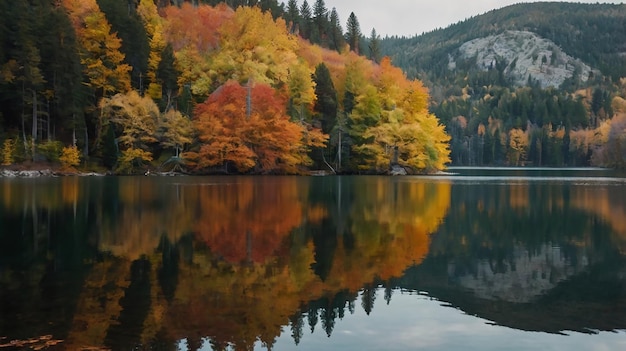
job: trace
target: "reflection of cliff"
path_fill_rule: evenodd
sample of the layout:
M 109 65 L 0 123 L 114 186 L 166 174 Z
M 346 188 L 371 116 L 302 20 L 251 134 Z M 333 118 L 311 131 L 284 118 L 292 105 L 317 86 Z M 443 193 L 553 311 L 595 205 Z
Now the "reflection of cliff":
M 440 258 L 426 259 L 422 265 L 409 268 L 403 277 L 390 282 L 393 286 L 416 291 L 427 291 L 431 296 L 465 312 L 469 315 L 477 316 L 497 324 L 521 330 L 560 333 L 571 331 L 586 333 L 594 333 L 598 331 L 614 331 L 626 329 L 626 316 L 623 312 L 626 308 L 626 261 L 620 255 L 610 257 L 604 262 L 588 267 L 586 271 L 571 276 L 532 300 L 524 303 L 502 299 L 484 298 L 448 279 L 447 260 Z
M 500 324 L 524 330 L 559 332 L 566 330 L 587 332 L 591 329 L 606 330 L 624 329 L 626 322 L 622 312 L 626 305 L 623 248 L 620 244 L 622 225 L 625 213 L 621 194 L 614 189 L 589 184 L 581 185 L 534 182 L 511 184 L 453 184 L 451 197 L 455 206 L 451 207 L 445 221 L 433 235 L 429 256 L 422 265 L 409 269 L 404 277 L 394 283 L 402 288 L 428 291 L 431 295 L 465 311 Z
M 453 282 L 471 290 L 476 297 L 484 299 L 501 300 L 518 303 L 530 302 L 535 298 L 543 295 L 561 282 L 582 271 L 588 265 L 584 255 L 578 265 L 572 265 L 571 261 L 564 256 L 560 248 L 546 244 L 531 254 L 522 247 L 516 246 L 511 254 L 510 259 L 504 262 L 495 263 L 486 259 L 478 260 L 473 268 L 473 274 L 463 274 L 457 277 L 455 273 L 457 268 L 453 260 L 448 264 L 448 273 Z

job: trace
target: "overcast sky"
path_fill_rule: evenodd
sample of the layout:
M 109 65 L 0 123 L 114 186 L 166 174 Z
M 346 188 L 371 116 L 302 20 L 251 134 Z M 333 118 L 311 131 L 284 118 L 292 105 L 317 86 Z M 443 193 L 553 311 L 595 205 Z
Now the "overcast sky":
M 326 7 L 330 10 L 334 7 L 337 9 L 343 29 L 349 16 L 350 12 L 354 12 L 359 21 L 362 33 L 366 36 L 370 35 L 373 27 L 381 37 L 388 35 L 410 36 L 417 35 L 439 28 L 444 28 L 450 25 L 476 15 L 480 15 L 493 9 L 501 8 L 515 3 L 536 1 L 509 0 L 367 0 L 325 0 Z M 622 3 L 625 1 L 609 1 L 605 0 L 579 1 L 570 2 L 598 3 Z M 307 0 L 312 8 L 316 0 Z M 298 0 L 298 4 L 302 4 L 303 0 Z

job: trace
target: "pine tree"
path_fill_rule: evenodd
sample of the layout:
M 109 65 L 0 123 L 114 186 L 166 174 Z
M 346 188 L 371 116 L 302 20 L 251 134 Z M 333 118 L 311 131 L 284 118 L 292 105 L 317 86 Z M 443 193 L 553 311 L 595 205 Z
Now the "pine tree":
M 288 26 L 289 32 L 293 34 L 297 32 L 298 25 L 300 22 L 300 13 L 298 7 L 297 0 L 289 0 L 287 6 L 287 10 L 285 14 L 285 20 Z
M 311 35 L 311 29 L 312 11 L 307 1 L 308 0 L 304 0 L 301 6 L 300 11 L 300 17 L 299 28 L 300 36 L 305 39 L 309 39 Z
M 325 5 L 324 0 L 316 0 L 313 10 L 313 18 L 314 26 L 318 39 L 314 41 L 324 47 L 328 47 L 328 33 L 329 27 L 328 14 L 328 10 Z
M 114 0 L 96 0 L 111 27 L 112 32 L 114 32 L 121 41 L 120 51 L 124 54 L 124 62 L 131 67 L 131 83 L 133 87 L 143 93 L 147 86 L 144 82 L 148 68 L 148 62 L 150 54 L 150 46 L 149 39 L 144 26 L 140 18 L 135 10 L 135 6 L 129 6 L 129 2 Z
M 166 111 L 174 104 L 174 98 L 177 97 L 179 88 L 178 83 L 178 76 L 180 75 L 175 65 L 175 58 L 173 49 L 171 45 L 167 44 L 165 48 L 162 52 L 157 71 L 157 76 L 161 82 L 162 90 L 162 97 L 161 101 L 164 106 L 161 106 L 162 110 Z
M 322 129 L 324 133 L 329 134 L 336 122 L 338 104 L 337 101 L 337 93 L 330 75 L 330 72 L 324 63 L 320 63 L 316 68 L 314 76 L 314 80 L 316 84 L 315 89 L 316 100 L 315 102 L 314 109 L 322 123 Z
M 330 15 L 330 23 L 329 44 L 329 48 L 335 50 L 339 52 L 344 48 L 345 44 L 345 40 L 339 17 L 337 12 L 335 8 L 333 8 Z
M 346 40 L 350 46 L 350 50 L 356 53 L 356 54 L 360 54 L 360 47 L 359 49 L 360 44 L 361 32 L 359 23 L 357 18 L 353 11 L 351 12 L 348 19 L 347 24 Z
M 369 59 L 377 63 L 380 63 L 381 56 L 380 45 L 380 38 L 377 34 L 375 29 L 372 29 L 371 34 L 369 40 Z

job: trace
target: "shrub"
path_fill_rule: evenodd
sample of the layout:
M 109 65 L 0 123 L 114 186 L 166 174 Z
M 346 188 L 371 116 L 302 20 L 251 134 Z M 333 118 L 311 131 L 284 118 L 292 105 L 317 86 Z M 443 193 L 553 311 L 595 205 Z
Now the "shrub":
M 16 145 L 15 140 L 9 138 L 4 140 L 1 157 L 2 155 L 2 165 L 10 165 L 14 163 L 14 156 L 16 148 Z
M 61 156 L 63 149 L 63 144 L 58 141 L 45 141 L 37 145 L 37 149 L 38 153 L 45 157 L 48 161 L 52 162 L 56 162 L 60 160 L 59 157 Z
M 61 163 L 63 169 L 72 169 L 80 164 L 80 152 L 76 146 L 63 147 L 61 156 L 58 158 Z

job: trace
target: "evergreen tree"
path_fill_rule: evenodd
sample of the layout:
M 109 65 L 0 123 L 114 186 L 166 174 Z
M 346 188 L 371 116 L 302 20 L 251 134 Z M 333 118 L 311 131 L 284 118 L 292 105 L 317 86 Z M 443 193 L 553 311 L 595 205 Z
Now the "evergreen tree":
M 330 72 L 324 63 L 320 63 L 316 68 L 314 76 L 314 80 L 316 84 L 315 89 L 315 94 L 317 98 L 315 102 L 314 109 L 322 123 L 322 131 L 327 134 L 332 130 L 336 122 L 338 104 L 337 101 L 337 93 L 330 75 Z
M 319 38 L 316 42 L 320 44 L 321 46 L 326 47 L 328 46 L 328 35 L 329 25 L 328 14 L 328 10 L 325 5 L 324 0 L 316 0 L 313 10 L 313 18 L 315 31 Z
M 45 2 L 31 4 L 27 2 L 17 2 L 12 10 L 11 15 L 7 16 L 8 37 L 13 39 L 7 51 L 9 59 L 6 65 L 9 75 L 4 74 L 12 89 L 20 92 L 19 100 L 15 100 L 21 108 L 21 115 L 20 127 L 25 149 L 29 149 L 34 158 L 35 144 L 39 134 L 38 132 L 39 118 L 41 113 L 42 93 L 46 81 L 41 68 L 41 56 L 38 44 L 38 37 L 42 33 L 38 33 L 36 25 L 40 22 L 44 10 Z M 26 134 L 30 134 L 30 145 L 27 144 Z M 30 133 L 26 130 L 30 121 Z
M 275 20 L 280 17 L 285 15 L 284 14 L 284 4 L 281 3 L 280 6 L 276 0 L 260 0 L 259 2 L 260 8 L 264 11 L 269 11 L 274 19 Z
M 381 56 L 380 43 L 380 38 L 377 34 L 375 29 L 372 29 L 371 34 L 369 40 L 369 59 L 377 63 L 380 63 Z
M 157 72 L 157 76 L 162 85 L 162 96 L 161 103 L 165 105 L 160 107 L 164 110 L 168 110 L 173 104 L 179 90 L 178 81 L 179 73 L 175 65 L 175 58 L 173 48 L 169 43 L 162 52 Z
M 353 11 L 351 12 L 347 21 L 346 38 L 347 43 L 350 45 L 350 50 L 356 53 L 356 54 L 360 54 L 360 39 L 362 35 L 361 32 L 359 23 L 357 18 Z
M 369 286 L 364 287 L 361 293 L 361 305 L 363 309 L 366 313 L 368 315 L 372 312 L 377 293 L 376 288 L 371 285 L 367 285 Z
M 307 1 L 308 0 L 304 0 L 301 6 L 300 11 L 300 17 L 299 28 L 300 36 L 305 39 L 309 39 L 311 35 L 312 23 L 311 24 L 312 18 L 312 11 Z
M 149 40 L 144 26 L 140 18 L 135 11 L 136 6 L 130 6 L 127 2 L 116 0 L 97 0 L 98 4 L 105 15 L 107 20 L 111 26 L 112 31 L 116 33 L 122 44 L 120 50 L 124 55 L 124 61 L 132 68 L 131 73 L 131 85 L 142 93 L 147 87 L 146 75 L 148 68 L 148 60 L 150 51 Z
M 85 126 L 84 122 L 83 109 L 87 92 L 82 83 L 82 72 L 76 39 L 71 23 L 64 10 L 60 7 L 48 6 L 45 14 L 38 26 L 39 40 L 39 46 L 42 58 L 41 67 L 46 80 L 45 93 L 47 110 L 46 115 L 47 119 L 44 126 L 46 136 L 48 140 L 57 139 L 64 140 L 74 145 L 78 137 L 85 133 L 76 133 L 77 130 L 84 130 Z M 80 149 L 85 149 L 83 144 Z
M 287 5 L 287 9 L 284 17 L 289 29 L 290 33 L 295 33 L 297 29 L 300 22 L 300 13 L 298 7 L 297 0 L 289 0 Z
M 304 317 L 301 311 L 299 311 L 289 318 L 290 326 L 292 333 L 291 335 L 293 339 L 296 346 L 298 346 L 300 342 L 303 335 Z
M 337 12 L 335 8 L 333 8 L 330 15 L 330 22 L 329 27 L 330 25 L 329 42 L 329 48 L 340 52 L 343 48 L 345 44 L 345 40 L 339 17 Z

